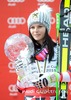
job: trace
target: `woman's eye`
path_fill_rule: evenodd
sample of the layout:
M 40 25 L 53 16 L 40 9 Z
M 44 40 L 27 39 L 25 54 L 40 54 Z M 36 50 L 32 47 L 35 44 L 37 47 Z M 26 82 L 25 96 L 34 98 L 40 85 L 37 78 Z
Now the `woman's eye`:
M 31 25 L 30 29 L 33 29 L 38 28 L 36 29 L 41 28 L 44 26 L 40 25 L 36 26 L 38 27 L 32 26 Z
M 31 26 L 33 27 L 30 27 L 30 29 L 34 29 L 36 27 Z
M 38 26 L 40 28 L 44 26 Z

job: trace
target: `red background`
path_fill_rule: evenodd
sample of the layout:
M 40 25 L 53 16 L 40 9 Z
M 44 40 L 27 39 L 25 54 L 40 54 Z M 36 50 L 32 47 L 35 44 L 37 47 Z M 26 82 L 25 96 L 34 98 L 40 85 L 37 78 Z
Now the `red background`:
M 56 13 L 60 12 L 59 11 L 60 0 L 0 0 L 0 100 L 5 100 L 3 99 L 12 100 L 23 100 L 23 94 L 18 93 L 18 91 L 17 91 L 15 86 L 16 82 L 16 79 L 17 77 L 13 68 L 11 65 L 9 67 L 10 62 L 11 63 L 5 55 L 4 50 L 4 45 L 7 38 L 12 35 L 16 33 L 23 33 L 28 35 L 27 25 L 26 21 L 28 17 L 29 13 L 35 10 L 43 3 L 45 3 L 49 5 L 53 8 L 53 12 L 52 15 L 54 19 L 52 22 L 52 27 L 50 33 L 51 37 L 56 40 L 56 21 L 55 23 L 56 17 Z M 16 20 L 17 18 L 22 20 L 21 24 L 20 22 L 16 23 Z M 14 18 L 14 22 L 13 24 L 13 20 Z

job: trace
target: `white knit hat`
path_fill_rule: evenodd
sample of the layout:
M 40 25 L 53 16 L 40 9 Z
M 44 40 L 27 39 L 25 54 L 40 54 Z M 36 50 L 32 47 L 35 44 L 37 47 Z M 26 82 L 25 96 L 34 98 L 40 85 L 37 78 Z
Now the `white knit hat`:
M 30 14 L 27 21 L 28 25 L 28 30 L 32 24 L 36 23 L 40 23 L 44 25 L 45 25 L 46 29 L 47 27 L 48 33 L 50 31 L 51 23 L 51 13 L 52 9 L 47 5 L 46 4 L 42 5 L 38 8 L 39 9 L 35 11 Z

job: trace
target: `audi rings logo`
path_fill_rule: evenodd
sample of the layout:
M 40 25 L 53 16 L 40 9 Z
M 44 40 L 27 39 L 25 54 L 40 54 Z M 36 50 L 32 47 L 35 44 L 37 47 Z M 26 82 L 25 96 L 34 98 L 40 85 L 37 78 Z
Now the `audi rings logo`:
M 15 70 L 13 62 L 9 62 L 8 64 L 9 72 L 11 73 L 15 73 Z
M 26 23 L 26 19 L 23 17 L 9 17 L 7 20 L 8 25 L 9 23 L 9 28 L 16 28 L 16 25 L 22 25 Z
M 12 84 L 8 86 L 9 94 L 11 96 L 17 96 L 18 95 L 18 91 L 16 85 L 14 84 Z
M 8 23 L 8 24 L 12 25 L 13 24 L 19 24 L 17 25 L 21 24 L 25 24 L 26 21 L 24 17 L 9 17 L 7 21 Z
M 9 2 L 16 2 L 16 3 L 20 2 L 24 2 L 26 0 L 6 0 Z

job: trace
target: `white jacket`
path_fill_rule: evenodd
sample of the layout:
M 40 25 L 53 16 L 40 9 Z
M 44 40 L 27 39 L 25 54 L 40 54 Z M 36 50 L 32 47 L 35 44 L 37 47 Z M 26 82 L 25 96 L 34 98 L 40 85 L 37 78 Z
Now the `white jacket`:
M 34 85 L 32 83 L 33 80 L 37 80 L 39 77 L 40 72 L 42 74 L 44 75 L 42 76 L 43 78 L 46 77 L 48 81 L 49 85 L 48 83 L 48 87 L 56 87 L 56 81 L 62 81 L 67 82 L 71 81 L 70 73 L 68 72 L 64 72 L 60 74 L 58 70 L 58 72 L 56 71 L 57 63 L 57 47 L 54 47 L 54 56 L 50 62 L 48 61 L 49 57 L 48 55 L 47 58 L 46 63 L 45 65 L 45 61 L 35 61 L 35 62 L 28 65 L 25 71 L 25 75 L 21 76 L 23 77 L 18 76 L 17 85 L 18 89 L 22 90 L 23 92 L 25 88 L 28 88 L 33 87 L 34 89 Z M 51 78 L 53 78 L 52 80 L 51 82 Z

